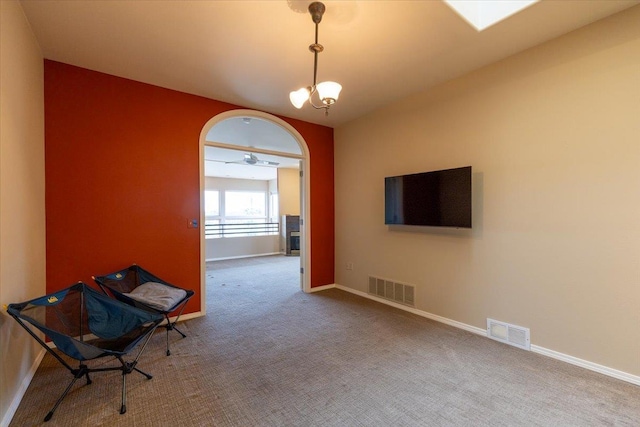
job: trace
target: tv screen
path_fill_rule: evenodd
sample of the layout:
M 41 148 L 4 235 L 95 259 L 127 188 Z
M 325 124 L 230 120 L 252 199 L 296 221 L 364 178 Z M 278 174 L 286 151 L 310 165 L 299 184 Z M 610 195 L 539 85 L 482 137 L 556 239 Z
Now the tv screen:
M 391 177 L 385 177 L 385 224 L 389 224 L 465 228 L 472 228 L 472 203 L 471 166 L 459 168 Z

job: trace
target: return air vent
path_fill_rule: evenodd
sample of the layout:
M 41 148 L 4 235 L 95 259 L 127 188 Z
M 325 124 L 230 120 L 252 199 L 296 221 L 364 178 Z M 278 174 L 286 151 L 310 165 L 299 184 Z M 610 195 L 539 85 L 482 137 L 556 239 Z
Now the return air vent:
M 411 306 L 415 306 L 415 288 L 414 286 L 380 278 L 369 276 L 369 280 L 368 293 L 375 296 L 390 300 L 397 303 Z
M 487 333 L 488 337 L 501 342 L 527 350 L 530 350 L 530 332 L 529 328 L 525 328 L 487 318 Z

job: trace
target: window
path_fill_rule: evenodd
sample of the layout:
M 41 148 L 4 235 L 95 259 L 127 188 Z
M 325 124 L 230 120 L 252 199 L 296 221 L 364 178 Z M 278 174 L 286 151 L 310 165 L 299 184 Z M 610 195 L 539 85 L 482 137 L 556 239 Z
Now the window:
M 259 217 L 266 220 L 266 192 L 249 192 L 225 191 L 225 217 L 245 217 L 254 218 Z
M 204 199 L 205 217 L 219 216 L 220 214 L 219 192 L 216 190 L 206 190 L 204 193 Z
M 277 235 L 279 231 L 279 224 L 277 220 L 273 220 L 268 217 L 267 193 L 262 191 L 230 191 L 206 190 L 204 203 L 205 207 L 205 234 L 207 238 Z
M 279 222 L 279 198 L 278 193 L 272 193 L 270 194 L 269 203 L 269 214 L 270 222 Z

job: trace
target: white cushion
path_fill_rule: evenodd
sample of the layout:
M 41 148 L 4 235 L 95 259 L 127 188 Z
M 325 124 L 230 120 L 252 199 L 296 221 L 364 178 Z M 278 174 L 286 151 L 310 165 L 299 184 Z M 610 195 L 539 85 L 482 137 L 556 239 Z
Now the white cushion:
M 161 311 L 167 311 L 186 296 L 186 291 L 182 289 L 176 288 L 155 282 L 147 282 L 137 287 L 130 293 L 123 294 L 133 299 Z

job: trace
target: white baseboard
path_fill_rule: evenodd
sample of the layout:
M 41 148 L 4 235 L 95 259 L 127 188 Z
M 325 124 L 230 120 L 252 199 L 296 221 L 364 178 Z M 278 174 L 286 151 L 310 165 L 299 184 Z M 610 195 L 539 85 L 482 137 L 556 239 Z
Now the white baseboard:
M 599 373 L 640 386 L 640 376 L 635 375 L 621 371 L 592 362 L 584 360 L 565 354 L 539 346 L 531 344 L 531 351 L 549 357 Z M 427 318 L 471 332 L 481 336 L 486 337 L 486 330 L 417 309 L 400 304 L 387 300 L 350 288 L 337 284 L 329 286 L 367 298 Z
M 608 367 L 561 353 L 542 347 L 535 345 L 531 345 L 531 351 L 568 363 L 618 379 L 640 386 L 640 376 L 634 375 Z
M 19 388 L 5 414 L 0 424 L 1 427 L 7 427 L 10 423 L 18 408 L 20 403 L 40 364 L 46 353 L 46 349 L 41 349 L 28 372 L 23 379 Z
M 326 290 L 331 289 L 336 287 L 336 285 L 334 284 L 328 284 L 330 285 L 326 285 L 314 287 L 310 288 L 309 294 L 310 293 L 312 293 Z
M 281 252 L 272 252 L 270 253 L 265 253 L 257 254 L 245 255 L 228 257 L 212 258 L 205 259 L 205 262 L 217 261 L 228 260 L 237 259 L 250 258 L 267 256 L 278 255 L 283 255 L 283 253 Z
M 486 330 L 456 321 L 440 316 L 421 310 L 381 298 L 353 289 L 340 285 L 335 285 L 336 288 L 388 305 L 404 310 L 423 317 L 456 327 L 481 336 L 486 336 Z
M 204 316 L 204 314 L 200 311 L 196 312 L 181 315 L 180 318 L 180 322 Z M 175 315 L 174 317 L 170 317 L 170 321 L 175 321 L 176 317 Z

